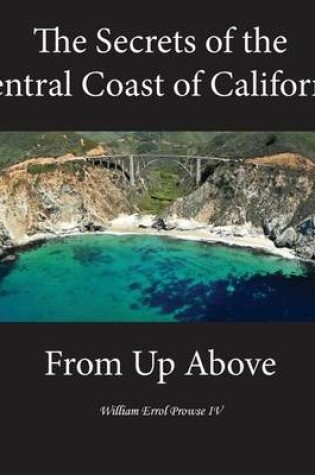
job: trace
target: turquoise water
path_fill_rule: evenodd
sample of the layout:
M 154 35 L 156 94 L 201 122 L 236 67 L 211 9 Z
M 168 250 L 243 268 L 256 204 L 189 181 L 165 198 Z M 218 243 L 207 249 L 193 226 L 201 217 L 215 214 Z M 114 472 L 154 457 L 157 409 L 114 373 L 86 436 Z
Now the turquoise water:
M 216 245 L 148 236 L 130 236 L 90 235 L 51 241 L 39 247 L 20 253 L 18 260 L 13 263 L 0 263 L 0 320 L 5 321 L 187 321 L 311 320 L 315 318 L 313 307 L 315 292 L 315 278 L 312 268 L 296 260 L 288 260 L 239 248 L 233 248 Z

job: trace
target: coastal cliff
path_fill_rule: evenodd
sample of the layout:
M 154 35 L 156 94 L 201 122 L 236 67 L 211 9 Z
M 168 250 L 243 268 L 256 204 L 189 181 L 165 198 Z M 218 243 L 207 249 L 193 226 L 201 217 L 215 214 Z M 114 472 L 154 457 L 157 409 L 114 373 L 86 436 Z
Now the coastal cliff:
M 0 254 L 6 249 L 28 241 L 33 237 L 48 234 L 57 234 L 101 230 L 106 228 L 108 222 L 122 213 L 130 213 L 134 211 L 132 205 L 128 202 L 127 193 L 128 186 L 122 173 L 107 170 L 103 167 L 96 167 L 68 154 L 68 156 L 57 158 L 47 158 L 28 160 L 5 170 L 0 176 Z
M 276 247 L 287 247 L 293 249 L 298 256 L 309 259 L 315 258 L 315 166 L 313 162 L 295 154 L 279 154 L 271 157 L 260 157 L 243 161 L 223 163 L 212 169 L 203 185 L 187 196 L 179 199 L 170 206 L 169 215 L 208 223 L 211 228 L 217 229 L 222 233 L 229 233 L 237 235 L 244 235 L 252 233 L 263 233 L 275 242 Z
M 198 229 L 198 223 L 202 223 L 205 232 L 211 231 L 222 237 L 229 236 L 266 236 L 278 247 L 292 249 L 298 257 L 315 260 L 315 164 L 310 160 L 294 153 L 283 153 L 275 155 L 224 162 L 203 171 L 204 183 L 193 192 L 174 201 L 163 216 L 168 222 L 164 228 L 168 233 L 170 229 L 184 230 L 181 220 L 189 220 L 193 225 L 192 229 Z M 58 158 L 35 158 L 21 162 L 2 171 L 0 178 L 0 256 L 15 247 L 46 236 L 106 230 L 121 215 L 131 215 L 139 211 L 134 203 L 139 203 L 138 190 L 131 190 L 127 175 L 118 170 L 109 170 L 102 166 L 95 166 L 83 158 L 69 154 Z M 143 217 L 132 225 L 137 228 L 151 228 L 152 220 L 146 223 Z M 105 153 L 103 149 L 96 148 L 91 154 Z

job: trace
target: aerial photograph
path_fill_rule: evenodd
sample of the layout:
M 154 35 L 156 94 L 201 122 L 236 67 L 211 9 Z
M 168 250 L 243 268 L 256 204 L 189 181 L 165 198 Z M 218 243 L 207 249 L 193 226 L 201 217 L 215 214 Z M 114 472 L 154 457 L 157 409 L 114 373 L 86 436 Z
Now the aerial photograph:
M 0 322 L 266 322 L 314 321 L 315 271 L 315 132 L 163 131 L 111 131 L 0 132 Z

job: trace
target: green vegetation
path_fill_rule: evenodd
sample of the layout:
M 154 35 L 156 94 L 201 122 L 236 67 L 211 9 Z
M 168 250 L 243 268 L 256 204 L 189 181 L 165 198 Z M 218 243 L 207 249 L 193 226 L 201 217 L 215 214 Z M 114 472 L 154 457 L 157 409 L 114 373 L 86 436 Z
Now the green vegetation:
M 17 190 L 18 190 L 21 185 L 22 185 L 23 181 L 19 179 L 20 180 L 17 180 L 14 184 L 12 190 L 14 194 Z
M 64 171 L 69 174 L 76 175 L 77 175 L 80 181 L 82 181 L 84 177 L 84 167 L 89 166 L 89 164 L 85 162 L 75 161 L 70 161 L 63 163 L 61 166 Z
M 105 144 L 113 153 L 154 153 L 195 155 L 195 154 L 220 156 L 230 158 L 242 158 L 266 155 L 282 152 L 296 152 L 315 160 L 315 132 L 239 132 L 187 131 L 183 132 L 177 131 L 151 132 L 145 131 L 131 132 L 125 132 L 0 132 L 0 169 L 32 157 L 54 157 L 69 153 L 76 155 L 82 155 L 99 143 Z
M 48 163 L 46 164 L 34 164 L 28 165 L 27 170 L 28 173 L 33 175 L 37 175 L 43 173 L 47 173 L 55 171 L 57 168 L 57 164 L 52 163 Z
M 129 132 L 81 132 L 82 135 L 99 143 L 104 144 L 115 153 L 157 153 L 161 152 L 161 145 L 163 141 L 163 138 L 168 132 L 149 132 L 145 131 L 133 132 L 127 131 Z
M 237 132 L 193 131 L 135 132 L 130 131 L 126 132 L 88 132 L 82 134 L 97 141 L 106 143 L 114 153 L 153 153 L 187 155 L 195 155 L 214 156 L 228 158 L 245 158 L 269 155 L 284 152 L 298 153 L 315 161 L 315 132 Z M 135 195 L 132 199 L 137 202 L 140 209 L 148 213 L 159 214 L 175 199 L 191 191 L 193 185 L 189 183 L 185 190 L 182 185 L 178 185 L 183 176 L 180 171 L 176 174 L 165 169 L 165 163 L 159 163 L 160 171 L 148 170 L 144 181 L 148 187 L 147 191 L 139 199 Z M 203 164 L 202 175 L 204 181 L 213 170 L 213 164 Z
M 84 155 L 90 149 L 101 143 L 105 144 L 113 153 L 144 153 L 188 155 L 204 155 L 231 158 L 244 158 L 270 155 L 282 152 L 291 152 L 298 153 L 315 161 L 315 132 L 257 132 L 171 131 L 162 131 L 156 132 L 144 131 L 104 132 L 0 132 L 0 170 L 6 167 L 32 157 L 54 157 L 70 153 L 77 155 Z M 163 160 L 154 167 L 146 170 L 144 178 L 147 189 L 140 197 L 132 197 L 138 204 L 140 208 L 148 212 L 159 213 L 172 201 L 190 191 L 195 184 L 185 182 L 185 190 L 182 182 L 185 178 L 181 170 L 169 167 L 170 162 Z M 75 175 L 81 181 L 84 177 L 84 170 L 80 162 L 70 161 L 62 165 L 64 172 Z M 52 172 L 56 169 L 56 164 L 37 165 L 33 164 L 28 166 L 28 172 L 33 175 Z M 211 165 L 203 163 L 202 172 L 203 181 L 211 172 Z
M 96 145 L 94 141 L 87 137 L 83 137 L 75 132 L 0 132 L 0 169 L 12 165 L 28 158 L 45 157 L 55 157 L 63 155 L 67 153 L 71 153 L 75 155 L 81 155 L 85 153 Z
M 71 160 L 60 164 L 56 163 L 36 163 L 28 165 L 27 172 L 33 175 L 38 175 L 44 173 L 49 173 L 55 171 L 58 167 L 62 170 L 68 174 L 75 175 L 82 181 L 84 177 L 84 167 L 89 166 L 86 162 Z
M 199 153 L 211 154 L 228 158 L 245 158 L 269 155 L 285 152 L 297 153 L 314 160 L 315 158 L 315 132 L 223 132 L 219 133 L 214 133 L 208 142 L 198 146 Z
M 84 132 L 83 135 L 96 141 L 106 143 L 115 153 L 143 153 L 150 152 L 195 155 L 195 154 L 219 156 L 229 158 L 244 158 L 267 155 L 283 152 L 295 152 L 315 160 L 315 132 L 222 132 L 206 131 L 200 132 L 196 131 L 174 132 L 132 132 Z
M 175 200 L 180 197 L 183 196 L 184 192 L 183 188 L 180 183 L 180 177 L 178 173 L 172 169 L 164 168 L 161 170 L 152 170 L 148 178 L 150 185 L 148 189 L 141 195 L 137 204 L 140 209 L 146 213 L 159 214 Z

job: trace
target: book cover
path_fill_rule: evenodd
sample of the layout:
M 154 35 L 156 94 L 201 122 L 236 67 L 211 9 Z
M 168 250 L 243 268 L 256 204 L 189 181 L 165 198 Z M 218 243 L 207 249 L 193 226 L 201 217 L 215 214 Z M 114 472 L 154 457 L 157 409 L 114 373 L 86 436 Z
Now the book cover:
M 310 433 L 314 423 L 314 411 L 315 181 L 315 135 L 314 118 L 315 70 L 312 59 L 315 38 L 310 19 L 301 11 L 296 18 L 276 11 L 272 14 L 216 7 L 211 18 L 200 11 L 190 15 L 115 12 L 103 5 L 81 11 L 66 6 L 50 11 L 31 4 L 21 16 L 8 7 L 0 32 L 0 324 L 1 430 L 6 473 L 21 474 L 21 469 L 35 473 L 70 473 L 87 466 L 88 473 L 97 473 L 115 451 L 117 474 L 128 450 L 136 463 L 145 459 L 139 448 L 162 468 L 162 451 L 178 448 L 197 464 L 205 454 L 210 468 L 225 474 L 239 469 L 248 474 L 265 467 L 271 472 L 308 473 L 312 457 Z

